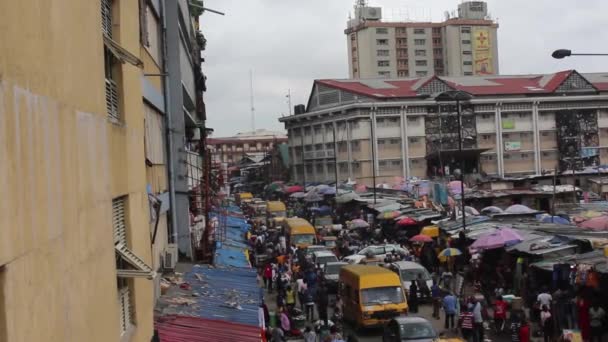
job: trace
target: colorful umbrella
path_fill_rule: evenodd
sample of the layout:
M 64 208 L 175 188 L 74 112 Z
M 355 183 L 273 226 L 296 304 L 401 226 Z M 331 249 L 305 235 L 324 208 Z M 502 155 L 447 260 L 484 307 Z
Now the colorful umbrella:
M 589 211 L 582 212 L 580 215 L 582 217 L 588 219 L 599 217 L 605 215 L 601 213 L 596 211 L 589 210 Z
M 326 215 L 330 215 L 332 211 L 332 208 L 328 206 L 324 206 L 317 208 L 313 208 L 312 211 L 314 211 L 318 213 L 318 215 L 324 216 Z
M 439 235 L 439 230 L 438 226 L 432 225 L 430 226 L 423 227 L 423 228 L 420 233 L 421 234 L 426 235 L 430 237 L 438 237 Z
M 378 219 L 385 220 L 393 219 L 397 217 L 401 214 L 399 211 L 384 211 L 377 216 Z
M 290 195 L 291 198 L 297 198 L 295 199 L 303 198 L 307 195 L 303 192 L 295 192 Z
M 339 203 L 347 203 L 356 200 L 360 198 L 359 195 L 353 192 L 350 192 L 343 194 L 336 197 L 336 202 Z
M 300 185 L 295 185 L 287 187 L 285 192 L 289 194 L 300 192 L 302 192 L 304 191 L 304 187 Z
M 505 213 L 512 214 L 526 214 L 538 212 L 526 206 L 520 204 L 516 204 L 508 207 L 505 211 Z
M 481 211 L 481 213 L 486 214 L 500 214 L 504 212 L 501 208 L 494 206 L 490 206 L 483 208 Z
M 319 194 L 326 195 L 334 195 L 336 194 L 336 190 L 335 187 L 326 187 L 328 188 L 323 188 L 319 190 L 318 191 Z
M 354 229 L 361 228 L 368 228 L 369 226 L 369 224 L 365 221 L 361 219 L 355 219 L 350 222 L 350 227 Z
M 599 217 L 593 218 L 583 222 L 580 225 L 580 227 L 599 231 L 608 230 L 608 216 L 601 216 Z
M 554 223 L 558 224 L 569 225 L 570 221 L 560 216 L 554 216 L 547 214 L 538 214 L 540 215 L 536 215 L 536 219 L 540 222 L 547 223 Z
M 426 235 L 418 234 L 409 239 L 409 241 L 414 242 L 431 242 L 433 241 L 432 238 Z
M 461 251 L 455 248 L 447 248 L 440 252 L 438 256 L 441 257 L 448 257 L 461 255 L 462 253 Z
M 524 240 L 519 233 L 509 228 L 503 228 L 497 231 L 481 235 L 470 247 L 471 249 L 476 250 L 486 250 L 499 248 L 516 244 Z
M 469 206 L 465 206 L 465 213 L 476 216 L 480 215 L 479 211 L 478 211 L 474 208 Z
M 404 217 L 397 222 L 397 225 L 402 226 L 407 226 L 416 225 L 418 222 L 415 220 L 409 217 Z
M 367 187 L 365 185 L 361 184 L 360 185 L 356 185 L 355 188 L 355 192 L 360 193 L 368 192 L 367 191 Z

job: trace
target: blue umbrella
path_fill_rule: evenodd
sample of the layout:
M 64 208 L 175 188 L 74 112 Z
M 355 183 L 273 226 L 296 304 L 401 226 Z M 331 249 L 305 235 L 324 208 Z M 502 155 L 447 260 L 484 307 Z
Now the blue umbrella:
M 546 214 L 538 214 L 540 215 L 536 215 L 536 219 L 541 222 L 546 223 L 553 223 L 567 225 L 571 224 L 570 221 L 560 216 L 553 216 Z
M 327 206 L 323 206 L 318 208 L 313 208 L 312 211 L 314 211 L 318 213 L 318 214 L 322 216 L 325 215 L 329 215 L 333 212 L 332 211 L 331 207 Z

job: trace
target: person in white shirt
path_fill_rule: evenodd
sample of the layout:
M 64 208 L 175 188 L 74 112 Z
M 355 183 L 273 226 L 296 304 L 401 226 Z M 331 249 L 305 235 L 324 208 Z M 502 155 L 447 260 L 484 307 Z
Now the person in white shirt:
M 543 292 L 538 295 L 537 300 L 540 304 L 540 307 L 546 306 L 550 308 L 551 307 L 552 297 L 545 288 L 544 290 L 543 288 Z

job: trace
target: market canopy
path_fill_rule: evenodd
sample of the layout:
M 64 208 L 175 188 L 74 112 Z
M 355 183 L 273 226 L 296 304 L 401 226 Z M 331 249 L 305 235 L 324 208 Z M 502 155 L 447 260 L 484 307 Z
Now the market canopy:
M 335 198 L 336 202 L 341 204 L 350 202 L 356 200 L 360 198 L 360 196 L 354 192 L 349 192 L 340 195 Z
M 494 249 L 513 245 L 523 241 L 522 236 L 516 231 L 510 228 L 501 228 L 496 231 L 484 234 L 478 237 L 476 241 L 470 246 L 471 249 L 476 250 L 483 250 Z
M 598 231 L 603 231 L 608 230 L 608 216 L 600 216 L 585 221 L 580 224 L 580 227 Z

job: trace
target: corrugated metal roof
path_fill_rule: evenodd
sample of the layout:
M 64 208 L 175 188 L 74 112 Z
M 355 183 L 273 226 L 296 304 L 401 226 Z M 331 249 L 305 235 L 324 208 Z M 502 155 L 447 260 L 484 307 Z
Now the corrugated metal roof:
M 155 323 L 155 327 L 158 331 L 161 342 L 256 342 L 261 342 L 261 329 L 257 327 L 222 321 L 192 317 L 176 316 L 166 316 L 158 319 Z
M 162 316 L 171 315 L 187 316 L 218 320 L 228 321 L 253 326 L 258 326 L 258 309 L 261 302 L 263 293 L 257 282 L 256 270 L 249 268 L 217 268 L 207 265 L 195 265 L 190 272 L 184 273 L 183 280 L 191 286 L 191 290 L 179 288 L 178 286 L 173 286 L 168 293 L 160 298 L 158 306 L 161 312 Z M 175 300 L 179 298 L 181 300 L 186 299 L 191 302 L 186 305 L 178 305 Z

